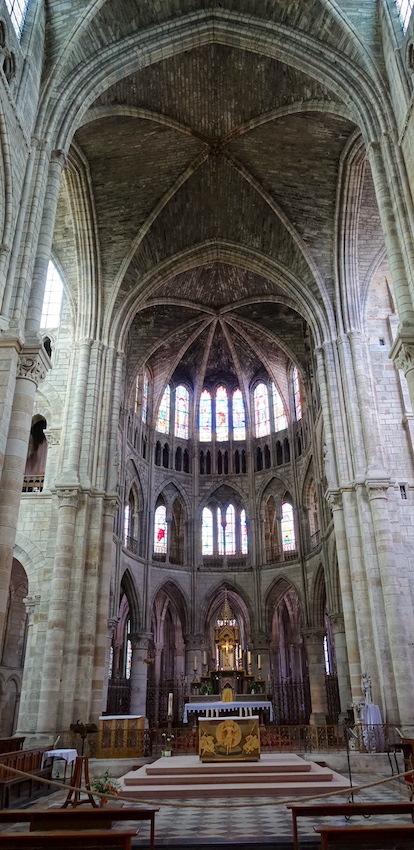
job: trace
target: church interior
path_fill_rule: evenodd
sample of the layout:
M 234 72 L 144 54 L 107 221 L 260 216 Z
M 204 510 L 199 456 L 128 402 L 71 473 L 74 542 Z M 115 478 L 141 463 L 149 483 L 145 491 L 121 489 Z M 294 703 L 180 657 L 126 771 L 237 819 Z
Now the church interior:
M 102 716 L 139 716 L 149 731 L 195 724 L 200 710 L 217 717 L 226 702 L 241 716 L 257 709 L 263 726 L 329 727 L 361 722 L 368 705 L 376 708 L 378 720 L 414 738 L 414 201 L 414 31 L 409 0 L 32 0 L 0 0 L 0 616 L 0 736 L 24 735 L 28 746 L 49 746 L 79 720 L 96 725 Z

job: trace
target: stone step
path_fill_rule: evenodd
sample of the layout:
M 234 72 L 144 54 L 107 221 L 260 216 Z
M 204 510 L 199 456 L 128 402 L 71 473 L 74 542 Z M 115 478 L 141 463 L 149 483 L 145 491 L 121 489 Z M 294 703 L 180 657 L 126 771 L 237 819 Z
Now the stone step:
M 292 784 L 267 782 L 248 785 L 237 783 L 229 783 L 191 786 L 179 784 L 171 785 L 150 785 L 134 786 L 121 784 L 121 793 L 132 798 L 146 800 L 185 798 L 217 798 L 221 799 L 243 797 L 285 797 L 291 799 L 312 794 L 323 794 L 339 787 L 348 788 L 350 784 L 344 780 L 343 784 L 329 782 L 316 782 L 311 785 L 306 782 L 299 782 Z
M 263 757 L 257 762 L 244 763 L 240 762 L 234 763 L 220 763 L 220 772 L 227 775 L 240 774 L 241 770 L 248 770 L 249 774 L 256 773 L 260 774 L 269 773 L 280 772 L 285 774 L 289 772 L 296 773 L 307 773 L 311 771 L 311 763 L 303 761 L 301 763 L 282 761 L 278 764 L 262 762 Z M 146 768 L 147 775 L 161 776 L 165 774 L 178 776 L 184 774 L 208 774 L 217 772 L 217 763 L 213 762 L 209 763 L 203 762 L 193 766 L 176 766 L 175 762 L 178 757 L 173 757 L 173 764 L 168 769 L 164 764 L 160 766 L 159 761 L 152 765 L 147 765 Z
M 228 781 L 223 775 L 217 772 L 199 775 L 193 773 L 189 774 L 163 774 L 159 776 L 149 775 L 148 771 L 138 777 L 137 772 L 123 776 L 125 786 L 134 785 L 142 785 L 155 786 L 161 783 L 170 785 L 177 783 L 181 785 L 197 785 L 224 784 Z M 292 772 L 282 773 L 278 772 L 262 774 L 242 771 L 232 779 L 238 784 L 279 783 L 290 783 L 305 782 L 310 784 L 317 782 L 332 782 L 332 772 L 327 770 L 319 773 L 303 772 L 298 775 Z

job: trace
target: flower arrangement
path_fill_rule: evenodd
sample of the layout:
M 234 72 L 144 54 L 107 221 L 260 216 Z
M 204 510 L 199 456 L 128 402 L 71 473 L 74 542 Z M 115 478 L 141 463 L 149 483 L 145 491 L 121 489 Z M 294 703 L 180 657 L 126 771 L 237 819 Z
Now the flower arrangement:
M 115 779 L 111 779 L 109 775 L 109 770 L 107 769 L 102 777 L 95 779 L 91 782 L 91 786 L 94 791 L 102 795 L 108 794 L 108 796 L 118 795 L 120 791 L 120 785 Z M 104 796 L 100 797 L 103 805 L 108 801 L 108 797 Z

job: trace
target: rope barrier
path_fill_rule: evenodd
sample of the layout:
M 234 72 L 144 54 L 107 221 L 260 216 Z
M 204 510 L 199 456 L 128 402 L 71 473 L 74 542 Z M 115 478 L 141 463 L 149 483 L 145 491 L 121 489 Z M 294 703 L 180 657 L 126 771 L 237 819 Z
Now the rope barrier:
M 90 793 L 94 796 L 117 801 L 123 801 L 131 804 L 187 808 L 207 809 L 220 808 L 246 808 L 246 803 L 228 803 L 205 804 L 199 803 L 195 805 L 190 803 L 155 800 L 148 799 L 144 801 L 121 793 L 114 795 L 108 792 L 102 793 L 82 787 L 80 788 L 62 783 L 55 780 L 50 780 L 4 765 L 4 769 L 18 775 L 31 779 L 35 778 L 40 783 L 47 784 L 67 792 L 71 790 L 80 791 L 85 794 Z M 321 800 L 341 794 L 358 793 L 367 789 L 388 783 L 388 782 L 403 778 L 413 773 L 413 769 L 363 785 L 338 789 L 322 794 L 318 793 L 308 796 L 292 797 L 267 801 L 252 801 L 248 803 L 248 807 L 276 806 L 296 803 L 305 803 L 315 800 Z

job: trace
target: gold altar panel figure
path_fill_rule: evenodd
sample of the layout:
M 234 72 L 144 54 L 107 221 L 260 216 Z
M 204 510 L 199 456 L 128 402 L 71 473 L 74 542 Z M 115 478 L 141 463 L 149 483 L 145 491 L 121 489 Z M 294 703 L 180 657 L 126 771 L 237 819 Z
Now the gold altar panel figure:
M 202 762 L 223 761 L 257 761 L 260 757 L 260 738 L 258 717 L 241 718 L 237 717 L 219 718 L 199 718 L 199 755 Z

